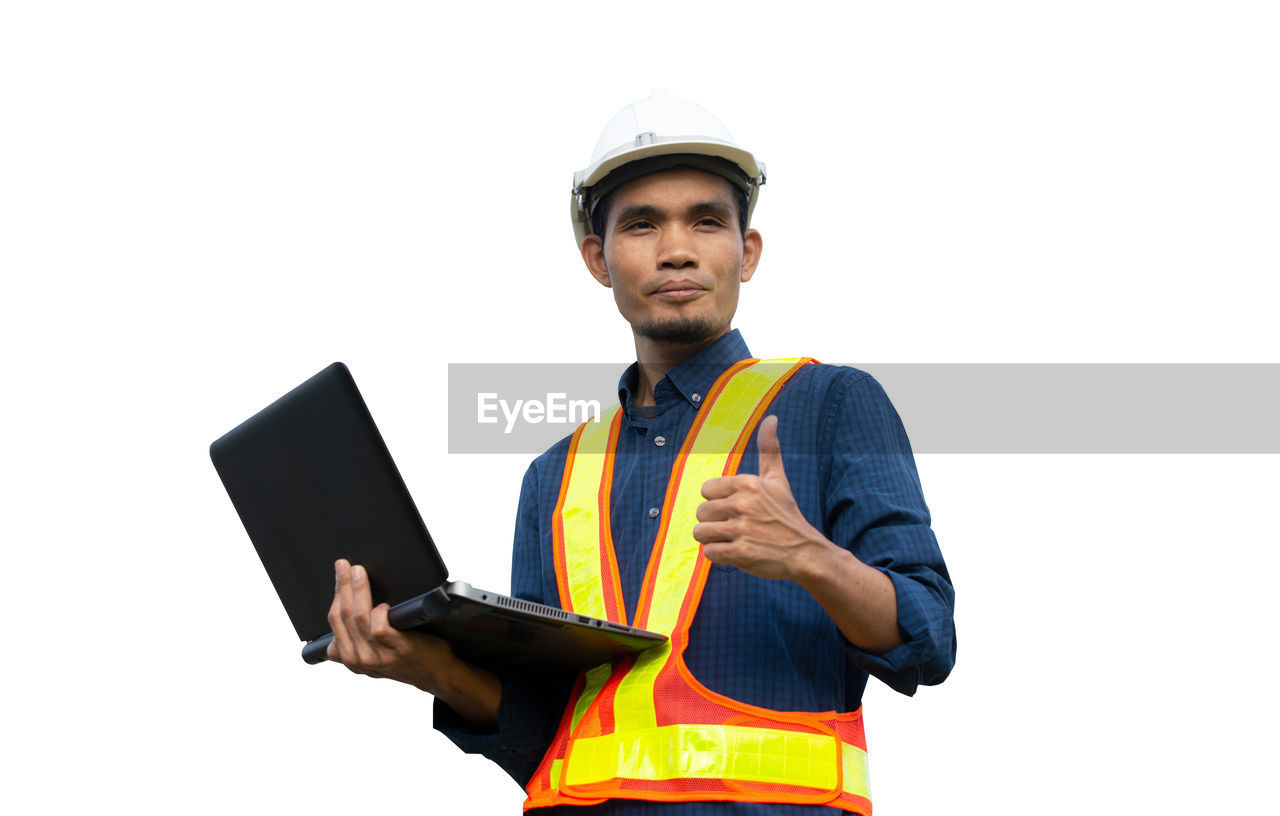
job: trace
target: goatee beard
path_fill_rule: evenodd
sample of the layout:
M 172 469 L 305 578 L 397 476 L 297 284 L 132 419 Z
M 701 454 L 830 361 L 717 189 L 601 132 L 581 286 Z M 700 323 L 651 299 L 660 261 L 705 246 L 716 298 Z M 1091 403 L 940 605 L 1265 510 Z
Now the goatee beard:
M 715 334 L 717 328 L 709 318 L 681 318 L 672 320 L 660 321 L 651 320 L 641 324 L 636 330 L 638 334 L 654 341 L 678 345 L 693 345 L 706 340 Z

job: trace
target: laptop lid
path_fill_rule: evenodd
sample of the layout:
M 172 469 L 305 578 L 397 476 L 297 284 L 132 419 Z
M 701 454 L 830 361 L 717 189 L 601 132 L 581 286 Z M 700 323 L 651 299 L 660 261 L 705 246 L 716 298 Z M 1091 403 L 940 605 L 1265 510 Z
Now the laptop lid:
M 331 631 L 326 619 L 332 599 L 333 561 L 344 557 L 368 567 L 374 605 L 384 602 L 395 605 L 444 584 L 449 574 L 347 367 L 336 361 L 213 443 L 209 454 L 300 639 L 310 641 Z

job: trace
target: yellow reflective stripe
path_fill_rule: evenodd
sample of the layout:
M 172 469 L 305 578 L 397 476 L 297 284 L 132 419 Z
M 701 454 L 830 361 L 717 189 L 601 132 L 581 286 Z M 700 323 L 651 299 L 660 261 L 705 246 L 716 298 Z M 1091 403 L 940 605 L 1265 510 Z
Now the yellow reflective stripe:
M 581 719 L 609 679 L 612 673 L 612 664 L 604 663 L 589 669 L 586 674 L 584 689 L 576 702 L 571 720 L 571 730 L 576 729 Z
M 866 751 L 852 744 L 846 743 L 842 745 L 843 773 L 843 792 L 870 799 L 868 757 Z
M 558 785 L 564 761 L 561 759 L 553 759 L 549 772 L 551 781 L 550 788 L 558 791 Z
M 663 542 L 653 593 L 644 628 L 670 636 L 677 626 L 682 602 L 693 579 L 701 552 L 700 544 L 691 534 L 693 526 L 697 524 L 696 509 L 704 500 L 701 495 L 701 485 L 708 479 L 722 477 L 727 458 L 728 448 L 721 454 L 692 454 L 687 457 L 683 469 L 679 489 L 669 511 L 667 533 Z
M 654 687 L 657 676 L 667 661 L 671 650 L 670 640 L 658 646 L 651 648 L 640 654 L 632 668 L 620 682 L 614 698 L 614 718 L 616 731 L 630 731 L 656 727 L 656 708 L 654 698 Z
M 706 480 L 722 476 L 730 453 L 743 432 L 752 414 L 772 386 L 791 369 L 800 358 L 758 362 L 734 375 L 711 405 L 702 407 L 707 414 L 693 441 L 685 461 L 680 483 L 666 527 L 667 534 L 663 545 L 652 598 L 644 628 L 668 635 L 673 632 L 678 621 L 682 602 L 691 583 L 700 553 L 700 543 L 690 535 L 696 522 L 696 509 L 702 503 L 701 486 Z
M 564 782 L 569 785 L 584 785 L 620 778 L 660 781 L 695 778 L 794 785 L 837 792 L 837 740 L 832 736 L 742 726 L 677 724 L 634 732 L 574 740 L 565 770 Z
M 605 454 L 612 422 L 619 406 L 601 413 L 599 421 L 586 423 L 577 445 L 561 517 L 563 526 L 567 582 L 574 611 L 591 617 L 607 618 L 604 595 L 605 591 L 600 564 L 602 542 L 600 537 L 599 494 L 604 476 L 604 468 L 611 465 Z

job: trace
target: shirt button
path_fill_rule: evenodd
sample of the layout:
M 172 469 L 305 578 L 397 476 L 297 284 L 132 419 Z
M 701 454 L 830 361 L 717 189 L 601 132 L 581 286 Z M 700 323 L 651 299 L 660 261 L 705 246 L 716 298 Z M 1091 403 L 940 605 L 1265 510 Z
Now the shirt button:
M 657 436 L 654 440 L 654 444 L 659 447 L 666 445 L 666 440 L 664 436 Z
M 702 399 L 701 395 L 697 393 L 693 393 L 690 398 L 695 404 L 700 403 Z
M 655 507 L 651 507 L 648 511 L 648 516 L 651 518 L 655 518 L 659 516 L 660 512 L 659 508 Z

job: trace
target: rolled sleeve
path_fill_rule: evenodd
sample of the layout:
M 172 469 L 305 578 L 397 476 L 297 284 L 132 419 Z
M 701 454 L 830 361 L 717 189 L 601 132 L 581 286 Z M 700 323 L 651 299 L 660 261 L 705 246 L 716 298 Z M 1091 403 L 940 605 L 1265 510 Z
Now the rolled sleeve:
M 892 580 L 897 598 L 898 623 L 902 644 L 885 653 L 877 654 L 864 651 L 846 641 L 849 658 L 859 669 L 881 680 L 895 690 L 906 695 L 913 695 L 919 685 L 932 685 L 940 683 L 947 677 L 955 661 L 955 638 L 951 615 L 937 615 L 937 598 L 945 593 L 940 589 L 930 589 L 912 577 L 885 569 L 880 570 Z
M 939 684 L 947 677 L 955 662 L 954 589 L 933 531 L 906 434 L 899 417 L 880 384 L 864 372 L 850 372 L 830 408 L 827 435 L 833 453 L 826 510 L 827 531 L 832 540 L 889 577 L 894 585 L 901 645 L 877 655 L 847 644 L 848 656 L 853 665 L 904 694 L 913 695 L 919 685 Z

